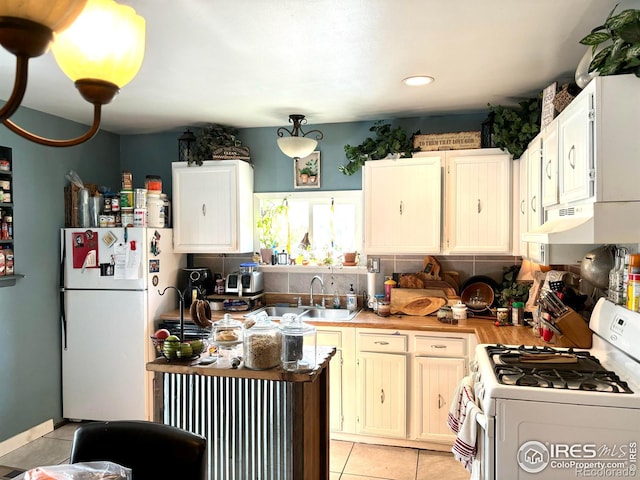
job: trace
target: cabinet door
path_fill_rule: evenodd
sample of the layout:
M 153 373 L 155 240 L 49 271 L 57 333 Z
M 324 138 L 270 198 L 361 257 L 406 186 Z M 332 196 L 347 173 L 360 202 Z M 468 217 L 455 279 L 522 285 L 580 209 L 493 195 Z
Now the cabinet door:
M 357 389 L 359 398 L 358 433 L 391 437 L 406 438 L 407 430 L 406 410 L 407 400 L 406 387 L 407 358 L 405 354 L 399 354 L 360 352 L 358 363 L 358 385 Z
M 365 252 L 370 253 L 440 253 L 441 233 L 441 156 L 426 158 L 369 161 L 365 164 L 363 181 L 365 217 Z
M 591 197 L 594 191 L 594 181 L 591 177 L 593 170 L 593 135 L 592 131 L 593 123 L 591 116 L 592 95 L 583 95 L 576 98 L 558 118 L 559 163 L 560 167 L 559 177 L 560 181 L 560 203 L 585 199 Z
M 342 385 L 343 381 L 342 368 L 343 370 L 342 339 L 342 333 L 338 330 L 322 330 L 318 327 L 317 336 L 317 344 L 320 346 L 331 346 L 336 347 L 336 353 L 330 361 L 330 401 L 330 430 L 339 432 L 343 430 L 343 390 Z
M 557 122 L 553 122 L 545 128 L 542 138 L 542 207 L 549 207 L 558 204 L 558 145 Z
M 527 159 L 527 190 L 528 196 L 527 207 L 528 213 L 527 224 L 527 231 L 533 231 L 543 224 L 543 212 L 541 198 L 542 152 L 542 144 L 541 137 L 539 136 L 529 144 Z
M 518 234 L 519 249 L 518 254 L 526 258 L 528 254 L 528 247 L 527 242 L 523 240 L 523 234 L 527 233 L 528 225 L 528 151 L 526 151 L 520 156 L 519 173 L 519 192 L 516 213 L 519 218 L 519 236 Z
M 219 161 L 217 162 L 206 162 L 200 167 L 188 167 L 186 163 L 172 163 L 174 230 L 174 248 L 176 252 L 196 253 L 201 252 L 218 253 L 252 251 L 252 216 L 253 202 L 251 196 L 253 188 L 253 179 L 250 167 L 241 165 L 238 161 Z
M 449 153 L 447 159 L 447 245 L 449 253 L 455 254 L 494 253 L 510 253 L 511 176 L 510 171 L 511 157 L 505 154 L 465 156 Z
M 415 357 L 414 362 L 414 377 L 413 400 L 414 407 L 413 426 L 413 435 L 415 440 L 451 440 L 456 437 L 449 429 L 447 425 L 447 419 L 452 399 L 452 395 L 457 385 L 465 373 L 465 359 L 459 358 Z

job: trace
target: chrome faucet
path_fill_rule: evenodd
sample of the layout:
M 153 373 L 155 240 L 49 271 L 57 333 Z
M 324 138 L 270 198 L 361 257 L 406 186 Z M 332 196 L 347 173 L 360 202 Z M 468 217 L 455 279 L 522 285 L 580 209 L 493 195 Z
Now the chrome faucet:
M 317 275 L 312 278 L 312 279 L 310 283 L 310 288 L 309 305 L 313 307 L 314 306 L 313 293 L 313 285 L 315 280 L 319 281 L 321 285 L 321 291 L 324 296 L 324 284 L 322 278 Z M 322 300 L 322 307 L 326 306 L 325 305 L 325 300 L 323 295 Z

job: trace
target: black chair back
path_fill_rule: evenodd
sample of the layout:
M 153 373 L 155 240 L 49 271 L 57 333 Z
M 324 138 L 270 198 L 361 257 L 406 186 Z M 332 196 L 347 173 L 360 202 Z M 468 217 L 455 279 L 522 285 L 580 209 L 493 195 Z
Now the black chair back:
M 82 424 L 75 432 L 72 444 L 70 463 L 94 461 L 110 461 L 132 469 L 132 480 L 180 479 L 185 480 L 204 480 L 207 469 L 206 439 L 202 436 L 174 427 L 162 424 L 142 421 L 109 421 Z

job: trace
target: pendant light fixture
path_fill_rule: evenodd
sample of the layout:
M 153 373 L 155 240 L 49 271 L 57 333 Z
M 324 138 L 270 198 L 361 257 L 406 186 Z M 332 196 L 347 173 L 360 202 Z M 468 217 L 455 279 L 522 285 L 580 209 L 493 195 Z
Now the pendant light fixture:
M 298 114 L 289 114 L 289 122 L 293 124 L 292 130 L 282 127 L 278 128 L 277 133 L 278 137 L 277 142 L 280 149 L 287 156 L 293 158 L 303 158 L 314 152 L 319 140 L 323 140 L 323 135 L 321 131 L 317 130 L 312 130 L 306 133 L 302 130 L 301 125 L 306 124 L 307 122 L 304 115 Z M 315 139 L 306 136 L 311 134 L 315 134 Z M 285 132 L 290 135 L 285 137 Z
M 0 44 L 16 56 L 16 71 L 13 89 L 10 97 L 0 111 L 0 120 L 13 132 L 28 140 L 47 146 L 60 147 L 77 145 L 91 139 L 99 129 L 101 118 L 101 106 L 110 102 L 124 85 L 133 79 L 141 67 L 145 45 L 145 20 L 136 14 L 133 8 L 119 4 L 112 0 L 52 0 L 48 1 L 2 0 L 0 4 Z M 93 125 L 84 135 L 71 140 L 52 140 L 30 133 L 9 120 L 21 104 L 27 87 L 29 59 L 45 54 L 51 44 L 56 61 L 65 74 L 73 80 L 82 97 L 94 105 Z

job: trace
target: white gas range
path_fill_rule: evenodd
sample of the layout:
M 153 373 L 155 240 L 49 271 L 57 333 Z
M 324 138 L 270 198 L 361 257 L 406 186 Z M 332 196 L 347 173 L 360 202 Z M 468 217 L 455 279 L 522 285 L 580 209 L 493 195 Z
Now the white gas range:
M 601 298 L 594 309 L 589 326 L 594 333 L 592 348 L 587 350 L 544 347 L 523 347 L 480 344 L 476 348 L 475 386 L 476 402 L 483 412 L 476 417 L 480 426 L 478 436 L 478 459 L 473 476 L 487 480 L 598 478 L 633 478 L 637 476 L 637 451 L 640 440 L 640 315 Z

